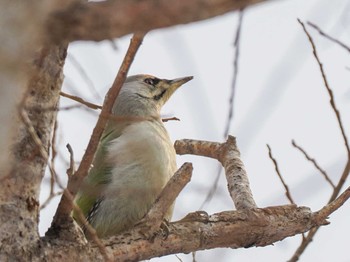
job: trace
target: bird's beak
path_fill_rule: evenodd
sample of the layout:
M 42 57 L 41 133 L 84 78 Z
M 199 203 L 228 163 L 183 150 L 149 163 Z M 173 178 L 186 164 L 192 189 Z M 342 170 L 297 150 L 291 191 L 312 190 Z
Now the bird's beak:
M 178 88 L 187 82 L 193 79 L 193 76 L 186 76 L 188 77 L 176 78 L 178 79 L 169 80 L 163 79 L 164 82 L 167 83 L 166 92 L 163 93 L 162 100 L 162 104 L 166 103 L 166 102 Z
M 176 89 L 175 90 L 182 85 L 189 81 L 193 79 L 193 76 L 186 76 L 188 77 L 184 77 L 171 80 L 169 82 L 172 88 Z
M 168 97 L 169 97 L 181 86 L 187 82 L 193 79 L 193 76 L 186 76 L 188 77 L 177 78 L 172 80 L 168 80 L 169 87 L 167 89 Z

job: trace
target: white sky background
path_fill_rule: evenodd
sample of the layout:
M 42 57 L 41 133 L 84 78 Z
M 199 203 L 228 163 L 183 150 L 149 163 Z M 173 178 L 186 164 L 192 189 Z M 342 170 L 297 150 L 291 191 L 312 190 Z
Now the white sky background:
M 297 204 L 308 206 L 315 212 L 330 198 L 331 188 L 299 151 L 291 146 L 291 140 L 295 139 L 328 173 L 335 183 L 341 174 L 346 158 L 345 150 L 339 128 L 310 45 L 297 19 L 313 22 L 329 34 L 350 45 L 350 3 L 345 0 L 285 0 L 268 2 L 247 9 L 244 15 L 240 43 L 239 69 L 234 108 L 234 117 L 229 134 L 236 136 L 249 177 L 254 196 L 259 207 L 288 204 L 282 185 L 278 179 L 268 155 L 266 144 L 270 144 L 281 171 Z M 131 68 L 130 74 L 146 73 L 169 79 L 191 75 L 195 78 L 178 90 L 162 111 L 165 116 L 177 116 L 181 122 L 172 121 L 165 124 L 173 140 L 187 138 L 217 141 L 222 141 L 227 119 L 233 72 L 234 49 L 233 44 L 238 18 L 238 11 L 220 17 L 192 24 L 152 31 L 146 36 Z M 70 45 L 65 70 L 64 91 L 101 105 L 103 97 L 113 81 L 130 40 L 130 35 L 115 41 L 117 49 L 108 41 L 98 43 L 90 42 L 77 42 Z M 319 35 L 314 29 L 307 27 L 314 40 L 349 137 L 350 63 L 349 52 Z M 99 113 L 80 108 L 60 112 L 58 116 L 58 144 L 59 156 L 56 162 L 57 171 L 64 181 L 69 156 L 65 146 L 69 142 L 73 148 L 76 161 L 80 161 Z M 329 220 L 331 224 L 318 232 L 313 242 L 302 256 L 300 261 L 350 261 L 348 246 L 350 207 L 348 202 L 343 208 L 332 215 Z M 173 220 L 180 219 L 189 212 L 198 210 L 215 180 L 218 165 L 214 160 L 191 156 L 180 156 L 178 160 L 178 166 L 187 161 L 193 162 L 194 168 L 193 178 L 177 199 Z M 196 253 L 196 261 L 286 261 L 291 257 L 301 240 L 299 235 L 268 247 L 243 249 L 219 249 Z M 217 191 L 211 202 L 202 208 L 210 214 L 234 208 L 227 190 L 225 178 L 222 173 Z M 57 197 L 41 214 L 40 233 L 44 234 L 50 223 L 59 199 Z M 72 57 L 77 60 L 91 80 L 96 90 L 92 92 L 86 79 L 73 63 Z M 45 200 L 49 191 L 48 178 L 44 182 L 41 201 Z M 179 261 L 174 255 L 151 261 Z M 76 105 L 74 102 L 62 97 L 61 106 Z M 178 254 L 183 261 L 192 261 L 192 255 Z

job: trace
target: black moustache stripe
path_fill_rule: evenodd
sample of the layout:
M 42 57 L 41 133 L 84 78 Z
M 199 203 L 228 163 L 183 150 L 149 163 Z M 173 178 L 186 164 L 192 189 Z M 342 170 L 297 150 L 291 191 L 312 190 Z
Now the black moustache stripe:
M 161 99 L 166 92 L 166 89 L 162 90 L 162 92 L 160 94 L 153 96 L 153 99 L 157 101 Z

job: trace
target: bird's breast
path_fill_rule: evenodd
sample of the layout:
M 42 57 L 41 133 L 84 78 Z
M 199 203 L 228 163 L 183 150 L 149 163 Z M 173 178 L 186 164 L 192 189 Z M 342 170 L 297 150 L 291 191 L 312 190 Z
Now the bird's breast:
M 165 128 L 162 123 L 155 121 L 143 121 L 127 126 L 122 132 L 121 136 L 111 141 L 108 147 L 108 154 L 107 161 L 113 166 L 112 173 L 112 180 L 119 185 L 124 184 L 131 184 L 142 183 L 144 187 L 149 187 L 162 188 L 173 174 L 176 170 L 176 154 L 173 145 Z

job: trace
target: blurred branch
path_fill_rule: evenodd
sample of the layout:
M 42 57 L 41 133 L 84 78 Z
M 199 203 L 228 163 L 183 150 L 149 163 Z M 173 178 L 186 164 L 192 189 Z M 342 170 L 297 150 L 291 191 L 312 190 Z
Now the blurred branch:
M 229 100 L 229 112 L 226 124 L 224 135 L 225 140 L 227 136 L 228 136 L 230 127 L 232 122 L 234 113 L 233 114 L 234 108 L 234 99 L 236 91 L 236 85 L 239 67 L 238 64 L 240 52 L 239 53 L 240 47 L 240 39 L 242 24 L 244 12 L 243 8 L 239 13 L 239 18 L 237 27 L 236 32 L 234 43 L 235 52 L 234 57 L 233 73 L 233 77 L 231 89 L 231 94 Z
M 305 158 L 312 163 L 319 172 L 323 175 L 327 182 L 331 185 L 333 189 L 335 189 L 335 185 L 334 184 L 329 177 L 325 170 L 324 170 L 320 167 L 315 159 L 311 158 L 303 148 L 296 144 L 296 143 L 293 139 L 292 141 L 292 145 L 304 154 Z
M 169 117 L 167 118 L 162 118 L 162 122 L 175 121 L 180 121 L 180 119 L 176 117 Z
M 233 118 L 234 104 L 234 100 L 238 71 L 239 51 L 240 43 L 240 39 L 243 17 L 244 13 L 244 9 L 239 10 L 239 15 L 234 42 L 234 47 L 235 51 L 233 69 L 233 78 L 231 90 L 231 94 L 229 100 L 229 102 L 228 117 L 224 134 L 224 139 L 226 139 L 229 133 L 229 131 Z M 203 209 L 204 205 L 210 202 L 214 195 L 218 186 L 218 184 L 222 169 L 222 165 L 219 165 L 217 170 L 217 174 L 214 182 L 199 209 Z
M 237 209 L 251 209 L 257 207 L 252 195 L 252 193 L 250 189 L 248 177 L 243 163 L 240 157 L 240 153 L 236 143 L 236 139 L 233 136 L 229 136 L 226 142 L 222 143 L 203 141 L 186 139 L 178 140 L 174 144 L 177 154 L 181 155 L 186 154 L 190 154 L 204 156 L 217 159 L 222 164 L 225 169 L 226 178 L 228 183 L 228 189 L 232 199 Z
M 173 1 L 163 0 L 148 0 L 136 1 L 130 0 L 118 1 L 106 0 L 108 1 L 95 2 L 76 1 L 67 8 L 53 12 L 49 18 L 47 24 L 48 35 L 53 42 L 62 41 L 91 40 L 98 41 L 120 37 L 135 32 L 146 32 L 154 29 L 167 27 L 179 24 L 185 24 L 210 18 L 232 11 L 241 9 L 245 7 L 267 1 L 265 0 L 242 0 L 238 1 L 224 0 L 194 0 L 190 1 L 184 0 Z M 98 23 L 95 22 L 98 16 Z
M 113 105 L 126 78 L 129 69 L 132 63 L 137 51 L 141 44 L 143 39 L 143 34 L 135 34 L 131 40 L 129 47 L 113 84 L 107 94 L 99 117 L 79 167 L 75 174 L 69 178 L 67 189 L 64 190 L 64 194 L 58 207 L 51 227 L 53 231 L 56 228 L 60 228 L 62 224 L 70 222 L 69 216 L 73 206 L 72 201 L 90 167 L 96 150 L 101 136 L 103 132 L 108 119 L 108 114 L 110 116 Z
M 61 91 L 60 94 L 62 96 L 70 99 L 80 103 L 90 108 L 95 110 L 100 109 L 102 109 L 102 106 L 97 105 L 86 101 L 83 99 L 77 96 L 70 95 Z
M 70 144 L 68 143 L 66 146 L 67 149 L 70 155 L 69 168 L 67 169 L 67 173 L 68 177 L 72 176 L 75 172 L 74 157 L 74 152 Z
M 313 50 L 313 54 L 319 66 L 325 86 L 328 92 L 330 99 L 330 103 L 333 110 L 336 116 L 339 127 L 341 131 L 347 154 L 347 162 L 345 166 L 342 174 L 336 186 L 333 191 L 328 203 L 332 203 L 336 199 L 340 192 L 340 191 L 349 175 L 350 169 L 350 150 L 347 137 L 344 129 L 340 114 L 336 106 L 334 98 L 333 93 L 329 85 L 324 71 L 323 66 L 318 56 L 316 48 L 313 40 L 311 36 L 307 30 L 303 22 L 299 18 L 298 21 L 301 25 L 304 31 L 307 36 Z M 297 249 L 292 257 L 288 262 L 294 262 L 299 260 L 300 256 L 311 242 L 314 236 L 320 227 L 316 227 L 312 229 L 303 240 Z
M 295 204 L 292 197 L 288 186 L 285 182 L 279 170 L 278 164 L 275 158 L 273 157 L 272 152 L 272 151 L 269 145 L 267 143 L 267 147 L 269 152 L 269 156 L 273 163 L 275 167 L 276 172 L 285 189 L 285 194 L 288 199 L 289 200 L 291 204 Z
M 341 41 L 330 36 L 326 33 L 321 30 L 318 26 L 310 22 L 307 22 L 308 25 L 312 27 L 316 30 L 317 30 L 319 34 L 323 36 L 329 40 L 337 44 L 345 49 L 349 52 L 350 52 L 350 47 L 341 42 Z
M 169 208 L 174 202 L 177 197 L 181 191 L 190 181 L 192 174 L 193 167 L 191 163 L 184 163 L 170 179 L 147 214 L 138 224 L 146 223 L 147 229 L 143 231 L 148 234 L 152 234 L 159 229 L 167 211 L 169 210 Z
M 58 125 L 57 119 L 56 119 L 53 130 L 53 133 L 51 143 L 51 168 L 49 168 L 50 174 L 50 190 L 49 195 L 45 201 L 41 204 L 40 209 L 44 209 L 51 201 L 53 199 L 57 196 L 61 195 L 63 193 L 61 192 L 56 192 L 55 194 L 54 190 L 55 182 L 60 186 L 61 186 L 59 180 L 58 182 L 58 177 L 56 172 L 54 171 L 55 169 L 55 160 L 57 155 L 56 144 L 57 135 Z
M 89 76 L 88 74 L 80 63 L 74 56 L 72 53 L 68 53 L 67 57 L 68 61 L 69 59 L 73 65 L 77 70 L 85 81 L 88 87 L 95 97 L 100 99 L 101 97 L 97 91 L 93 82 Z

